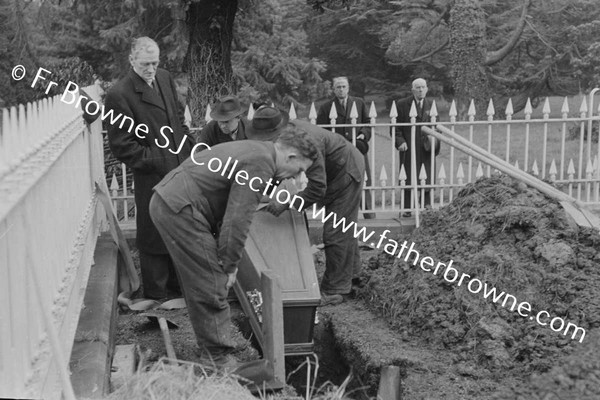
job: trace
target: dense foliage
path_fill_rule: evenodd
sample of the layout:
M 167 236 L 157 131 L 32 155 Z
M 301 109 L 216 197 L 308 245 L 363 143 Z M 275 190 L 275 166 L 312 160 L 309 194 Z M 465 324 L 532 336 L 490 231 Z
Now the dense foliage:
M 419 76 L 428 78 L 431 94 L 462 98 L 486 98 L 492 94 L 499 103 L 511 96 L 516 109 L 523 106 L 527 97 L 574 94 L 597 86 L 600 70 L 595 61 L 600 54 L 600 11 L 595 0 L 287 0 L 224 0 L 156 0 L 95 2 L 91 0 L 70 1 L 46 0 L 31 2 L 1 0 L 0 5 L 0 47 L 7 56 L 0 61 L 2 98 L 10 104 L 33 98 L 24 85 L 10 80 L 10 69 L 18 62 L 32 68 L 75 56 L 90 65 L 98 76 L 110 82 L 128 70 L 128 45 L 132 37 L 146 35 L 155 38 L 161 44 L 161 64 L 173 72 L 193 74 L 190 84 L 192 97 L 202 100 L 192 106 L 195 112 L 223 92 L 237 92 L 248 102 L 264 98 L 279 104 L 306 103 L 328 94 L 328 80 L 337 75 L 349 75 L 353 92 L 362 95 L 374 93 L 396 98 L 408 93 L 410 81 Z

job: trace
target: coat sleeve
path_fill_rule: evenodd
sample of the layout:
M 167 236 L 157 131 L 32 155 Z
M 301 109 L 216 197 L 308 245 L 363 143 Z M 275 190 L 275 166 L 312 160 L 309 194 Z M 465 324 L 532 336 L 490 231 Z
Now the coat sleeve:
M 122 117 L 113 123 L 109 123 L 107 129 L 107 133 L 110 149 L 116 158 L 131 168 L 145 173 L 159 172 L 158 164 L 161 159 L 157 146 L 150 144 L 144 139 L 140 137 L 145 135 L 142 131 L 138 132 L 139 136 L 135 134 L 139 122 L 135 120 L 133 112 L 125 97 L 120 93 L 113 91 L 109 91 L 106 97 L 105 106 L 108 111 L 112 110 L 114 119 L 120 115 L 129 117 L 134 120 L 134 126 L 129 133 L 129 123 L 123 123 L 121 128 Z
M 324 125 L 329 124 L 332 122 L 329 118 L 329 114 L 331 106 L 330 102 L 326 102 L 326 103 L 321 105 L 318 112 L 317 116 L 317 120 L 316 123 L 320 125 Z
M 308 180 L 307 186 L 300 192 L 296 194 L 304 200 L 304 209 L 305 209 L 322 200 L 325 196 L 327 188 L 327 180 L 324 157 L 320 151 L 319 151 L 317 159 L 312 164 L 306 171 L 305 173 Z
M 255 191 L 247 184 L 238 184 L 234 177 L 232 182 L 227 203 L 226 210 L 221 227 L 218 239 L 218 254 L 226 273 L 231 273 L 235 271 L 240 261 L 252 220 L 256 212 L 257 207 L 261 200 L 264 184 L 260 185 L 261 191 Z M 256 165 L 241 165 L 237 170 L 243 170 L 247 172 L 250 177 L 260 177 L 263 183 L 274 176 L 274 168 L 265 164 Z
M 410 135 L 410 126 L 397 126 L 395 132 L 395 145 L 397 150 L 403 143 L 408 143 L 407 137 L 405 135 L 408 129 L 408 135 Z M 397 120 L 398 123 L 405 123 L 410 122 L 410 118 L 408 116 L 405 105 L 400 101 L 396 102 L 398 115 Z
M 359 123 L 370 123 L 369 113 L 368 112 L 367 107 L 365 102 L 361 100 L 360 102 L 357 102 L 357 107 L 360 107 L 357 109 L 359 116 L 359 120 L 358 118 Z M 365 139 L 363 140 L 368 143 L 371 138 L 371 127 L 360 127 L 360 133 L 364 135 Z

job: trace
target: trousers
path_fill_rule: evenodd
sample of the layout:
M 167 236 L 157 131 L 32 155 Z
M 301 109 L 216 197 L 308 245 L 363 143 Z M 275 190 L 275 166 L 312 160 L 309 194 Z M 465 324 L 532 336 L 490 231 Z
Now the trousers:
M 358 241 L 353 235 L 353 228 L 345 232 L 342 231 L 343 224 L 339 224 L 335 229 L 333 225 L 333 218 L 329 218 L 324 224 L 323 231 L 323 239 L 326 262 L 325 272 L 321 284 L 321 290 L 327 294 L 350 294 L 352 283 L 352 278 L 360 273 L 361 263 Z M 325 207 L 327 214 L 335 213 L 337 221 L 345 217 L 346 226 L 353 221 L 357 222 L 361 196 L 362 182 L 356 182 L 349 174 L 345 174 L 340 183 L 340 189 L 335 191 L 332 195 L 328 195 Z
M 217 241 L 207 220 L 201 211 L 189 204 L 178 213 L 173 212 L 162 198 L 155 193 L 150 202 L 150 214 L 153 221 L 162 237 L 173 260 L 175 268 L 181 280 L 182 290 L 187 304 L 188 312 L 198 345 L 201 349 L 205 349 L 214 356 L 232 351 L 234 347 L 231 337 L 231 324 L 229 304 L 227 300 L 228 291 L 226 285 L 228 277 L 218 262 Z
M 173 262 L 169 254 L 155 254 L 147 253 L 140 249 L 139 251 L 142 283 L 144 290 L 144 297 L 154 299 L 161 299 L 167 296 L 169 290 L 174 294 L 178 294 L 181 290 L 174 267 Z

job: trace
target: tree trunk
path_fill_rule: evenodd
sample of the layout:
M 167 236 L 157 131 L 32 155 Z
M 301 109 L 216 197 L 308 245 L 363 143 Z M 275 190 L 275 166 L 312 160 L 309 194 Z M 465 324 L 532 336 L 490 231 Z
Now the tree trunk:
M 184 63 L 184 67 L 189 76 L 189 90 L 188 101 L 192 117 L 192 125 L 197 126 L 203 122 L 207 106 L 221 96 L 235 93 L 231 62 L 231 46 L 233 34 L 233 25 L 238 6 L 238 0 L 197 0 L 191 2 L 187 14 L 187 26 L 189 30 L 189 44 Z
M 474 99 L 477 112 L 476 119 L 485 118 L 488 103 L 491 96 L 491 92 L 488 77 L 484 66 L 486 58 L 486 51 L 485 34 L 486 24 L 485 15 L 480 6 L 479 0 L 456 0 L 450 14 L 450 48 L 452 69 L 451 74 L 459 115 L 464 116 L 471 100 Z

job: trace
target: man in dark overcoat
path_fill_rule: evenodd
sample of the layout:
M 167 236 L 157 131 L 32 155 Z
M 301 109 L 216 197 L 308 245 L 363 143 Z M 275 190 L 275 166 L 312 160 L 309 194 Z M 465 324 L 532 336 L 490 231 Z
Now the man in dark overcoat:
M 137 236 L 136 241 L 140 256 L 141 273 L 145 298 L 160 299 L 181 293 L 171 258 L 164 243 L 150 218 L 148 209 L 153 187 L 169 172 L 190 156 L 193 140 L 188 135 L 189 129 L 183 122 L 183 110 L 178 100 L 174 81 L 166 70 L 158 68 L 159 58 L 159 47 L 151 38 L 143 37 L 134 40 L 129 58 L 132 68 L 125 77 L 112 86 L 106 95 L 105 108 L 113 112 L 112 118 L 105 118 L 109 123 L 107 129 L 110 148 L 116 158 L 132 169 L 135 187 L 134 192 L 137 212 L 136 216 Z
M 322 125 L 326 125 L 331 124 L 331 118 L 329 117 L 332 107 L 335 107 L 337 117 L 335 121 L 336 125 L 345 124 L 351 124 L 352 120 L 350 116 L 353 104 L 356 106 L 357 113 L 356 124 L 366 124 L 370 123 L 369 113 L 365 103 L 360 97 L 349 96 L 349 84 L 348 77 L 342 77 L 333 78 L 333 88 L 335 96 L 320 106 L 317 118 L 317 124 Z M 355 146 L 364 156 L 365 169 L 367 177 L 364 186 L 372 186 L 372 177 L 368 158 L 369 142 L 371 138 L 371 129 L 368 127 L 360 127 L 356 132 L 356 137 Z M 334 130 L 341 135 L 348 141 L 352 142 L 353 138 L 353 127 L 337 127 L 333 128 L 327 127 L 328 130 Z M 371 198 L 370 191 L 365 191 L 365 208 L 371 208 Z M 376 218 L 375 213 L 363 213 L 366 219 Z
M 417 112 L 416 119 L 417 123 L 430 121 L 431 100 L 426 98 L 428 88 L 425 80 L 421 78 L 416 78 L 412 84 L 412 96 L 400 100 L 396 102 L 399 123 L 411 123 L 410 111 L 413 103 Z M 411 200 L 415 198 L 411 189 L 410 191 L 411 179 L 411 126 L 402 126 L 396 127 L 395 136 L 395 146 L 400 152 L 400 161 L 405 170 L 407 177 L 406 184 L 407 188 L 404 192 L 404 208 L 411 208 Z M 431 162 L 432 150 L 435 157 L 440 153 L 440 142 L 436 139 L 434 140 L 433 149 L 432 148 L 430 137 L 423 133 L 420 126 L 416 126 L 415 144 L 416 160 L 416 177 L 419 182 L 419 174 L 421 170 L 421 166 L 424 165 L 427 176 L 426 184 L 431 184 L 432 173 L 431 168 Z M 430 189 L 425 189 L 424 204 L 427 206 L 431 206 Z M 403 216 L 410 216 L 411 212 L 404 212 Z
M 301 132 L 306 132 L 317 148 L 319 157 L 306 171 L 308 183 L 305 189 L 296 194 L 304 200 L 304 210 L 316 203 L 318 207 L 324 206 L 326 215 L 332 213 L 331 217 L 324 222 L 323 239 L 326 262 L 326 268 L 321 283 L 321 305 L 338 304 L 345 300 L 343 296 L 351 293 L 353 283 L 357 282 L 361 267 L 361 263 L 357 237 L 352 236 L 353 228 L 344 233 L 344 223 L 334 225 L 334 220 L 339 222 L 344 217 L 346 228 L 357 222 L 365 170 L 363 155 L 352 144 L 339 135 L 305 121 L 292 120 L 288 123 Z M 257 110 L 248 132 L 248 139 L 272 140 L 277 132 L 269 129 L 269 116 L 275 121 L 280 120 L 276 113 L 285 113 L 272 107 L 265 107 Z M 290 205 L 272 201 L 265 210 L 279 216 Z M 258 122 L 262 124 L 262 129 L 257 129 Z
M 245 111 L 237 97 L 233 96 L 225 96 L 212 106 L 210 116 L 213 119 L 201 130 L 196 143 L 203 143 L 211 147 L 217 144 L 237 140 L 242 140 L 246 139 L 246 127 L 249 122 L 242 115 Z

